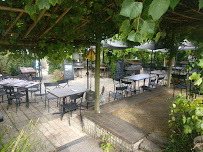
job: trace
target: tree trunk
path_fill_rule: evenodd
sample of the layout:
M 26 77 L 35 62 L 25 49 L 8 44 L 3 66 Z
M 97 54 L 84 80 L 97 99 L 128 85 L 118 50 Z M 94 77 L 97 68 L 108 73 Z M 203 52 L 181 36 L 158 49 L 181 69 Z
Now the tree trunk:
M 97 43 L 96 48 L 96 57 L 95 72 L 95 96 L 96 96 L 95 100 L 94 109 L 96 113 L 100 113 L 100 102 L 99 104 L 100 96 L 100 47 L 101 49 L 100 43 Z

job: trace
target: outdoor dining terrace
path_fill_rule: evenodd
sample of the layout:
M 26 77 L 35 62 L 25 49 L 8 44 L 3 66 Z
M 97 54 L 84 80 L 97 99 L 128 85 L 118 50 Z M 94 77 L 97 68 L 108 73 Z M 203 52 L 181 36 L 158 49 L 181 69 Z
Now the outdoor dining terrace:
M 63 102 L 70 103 L 70 97 L 71 93 L 76 94 L 83 92 L 87 92 L 86 85 L 86 70 L 82 69 L 82 77 L 76 77 L 75 80 L 68 81 L 68 85 L 64 84 L 52 90 L 48 90 L 49 94 L 55 92 L 59 99 L 50 100 L 48 105 L 45 106 L 45 101 L 46 95 L 42 93 L 45 91 L 45 84 L 52 82 L 53 75 L 44 75 L 42 81 L 40 82 L 41 90 L 41 96 L 36 95 L 28 90 L 28 97 L 23 96 L 20 105 L 16 105 L 14 101 L 9 105 L 5 94 L 0 106 L 4 121 L 1 123 L 1 127 L 9 127 L 10 133 L 2 139 L 4 143 L 8 142 L 12 137 L 19 135 L 23 128 L 26 132 L 31 132 L 30 128 L 34 128 L 32 131 L 34 135 L 31 140 L 35 141 L 38 140 L 39 144 L 34 151 L 40 150 L 41 151 L 59 151 L 64 150 L 85 141 L 91 137 L 94 142 L 99 142 L 95 139 L 100 139 L 105 135 L 111 135 L 113 139 L 113 144 L 118 146 L 117 148 L 121 149 L 124 151 L 133 151 L 131 148 L 138 149 L 138 141 L 141 142 L 146 137 L 147 133 L 154 132 L 158 132 L 163 135 L 167 135 L 168 131 L 167 127 L 170 102 L 168 99 L 173 97 L 173 89 L 167 89 L 165 85 L 167 83 L 164 79 L 157 83 L 158 77 L 166 77 L 167 72 L 161 71 L 153 71 L 149 74 L 142 70 L 140 74 L 125 77 L 125 81 L 119 81 L 117 82 L 111 78 L 105 77 L 105 76 L 100 79 L 100 91 L 104 86 L 103 97 L 103 101 L 101 104 L 101 114 L 94 114 L 93 106 L 94 102 L 90 101 L 88 110 L 86 96 L 84 95 L 81 102 L 77 100 L 78 107 L 71 110 L 71 114 L 66 112 L 67 109 L 61 110 L 60 107 L 63 108 Z M 130 87 L 130 88 L 124 90 L 133 91 L 131 92 L 125 92 L 125 96 L 121 97 L 117 96 L 119 93 L 116 88 L 125 86 Z M 1 85 L 5 85 L 3 82 L 10 80 L 18 80 L 19 85 L 23 86 L 22 81 L 20 81 L 16 78 L 14 78 L 0 80 Z M 94 131 L 94 125 L 89 125 L 93 123 L 100 128 L 95 135 Z M 124 127 L 125 132 L 120 132 L 118 126 Z M 92 86 L 91 86 L 94 91 L 94 79 L 90 79 Z M 128 79 L 132 82 L 132 86 L 124 82 Z M 106 118 L 100 122 L 98 116 Z M 122 144 L 116 143 L 115 139 L 119 141 L 123 140 Z M 180 91 L 175 90 L 175 97 Z M 96 147 L 101 150 L 100 146 L 96 143 Z M 115 97 L 110 95 L 115 92 Z M 148 86 L 153 82 L 154 86 Z M 133 106 L 138 106 L 131 109 L 128 109 Z M 133 131 L 132 138 L 129 136 Z M 108 123 L 113 122 L 113 126 Z M 156 82 L 150 81 L 156 79 Z M 142 113 L 146 113 L 146 115 L 140 114 Z M 101 132 L 101 128 L 105 129 Z M 59 101 L 57 106 L 57 100 Z M 81 90 L 83 88 L 86 90 Z

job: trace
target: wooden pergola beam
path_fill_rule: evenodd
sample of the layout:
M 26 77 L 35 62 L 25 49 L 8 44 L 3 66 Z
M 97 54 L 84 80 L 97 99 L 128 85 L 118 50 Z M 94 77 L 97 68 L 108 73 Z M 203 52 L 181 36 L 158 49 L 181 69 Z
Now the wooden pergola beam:
M 179 16 L 190 19 L 195 20 L 203 20 L 203 19 L 197 18 L 192 17 L 185 15 L 172 11 L 169 10 L 169 12 L 178 16 Z
M 192 11 L 197 13 L 201 15 L 203 15 L 203 13 L 194 9 L 191 9 L 186 5 L 180 2 L 179 1 L 179 5 L 181 5 L 187 8 L 189 8 L 188 12 L 189 11 Z
M 15 12 L 21 12 L 26 13 L 26 11 L 24 9 L 14 8 L 2 6 L 0 6 L 0 10 L 10 11 Z M 51 17 L 52 15 L 52 14 L 47 12 L 48 13 L 44 13 L 44 17 L 45 16 Z M 83 18 L 79 18 L 79 20 L 86 21 L 90 21 L 87 19 Z M 54 14 L 57 18 L 58 17 L 60 16 L 58 14 Z M 72 19 L 75 17 L 73 16 L 69 17 Z
M 15 21 L 12 22 L 6 31 L 3 35 L 3 37 L 9 32 L 16 23 L 18 20 L 19 18 L 20 20 L 20 18 L 23 14 L 23 12 L 20 12 L 16 18 Z
M 39 21 L 46 11 L 46 9 L 42 9 L 44 10 L 40 13 L 42 14 L 39 14 L 36 21 L 34 22 L 33 23 L 29 28 L 26 33 L 23 37 L 22 39 L 26 38 L 35 26 Z
M 2 6 L 0 6 L 0 10 L 10 11 L 17 12 L 21 12 L 26 13 L 25 9 L 14 8 Z M 51 14 L 49 13 L 44 13 L 44 16 L 51 16 Z M 54 15 L 59 16 L 57 14 Z
M 56 20 L 54 24 L 44 31 L 37 39 L 38 40 L 48 32 L 62 19 L 64 15 L 66 15 L 72 7 L 72 6 L 68 8 L 64 11 L 64 13 L 60 15 L 62 16 L 59 16 L 57 20 Z
M 15 44 L 11 44 L 9 40 L 8 41 L 6 40 L 0 40 L 0 47 L 1 45 L 4 46 L 13 46 L 11 45 L 16 46 L 22 46 L 37 47 L 38 45 L 38 43 L 37 42 L 27 41 L 16 41 L 16 43 Z
M 84 22 L 79 26 L 72 31 L 71 34 L 75 32 L 77 30 L 86 25 L 89 21 L 85 21 L 87 22 Z

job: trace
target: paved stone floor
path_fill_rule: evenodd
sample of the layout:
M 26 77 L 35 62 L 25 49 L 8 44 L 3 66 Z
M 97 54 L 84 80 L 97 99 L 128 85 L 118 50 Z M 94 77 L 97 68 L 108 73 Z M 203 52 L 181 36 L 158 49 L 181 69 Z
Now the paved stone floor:
M 19 107 L 17 113 L 14 104 L 7 110 L 7 102 L 1 103 L 0 107 L 0 111 L 2 112 L 4 117 L 4 121 L 0 123 L 1 126 L 4 126 L 8 125 L 12 127 L 12 136 L 17 135 L 32 119 L 35 124 L 37 121 L 36 130 L 37 137 L 41 139 L 40 140 L 43 146 L 41 151 L 53 151 L 62 146 L 79 139 L 87 135 L 82 131 L 82 123 L 81 123 L 78 110 L 73 112 L 71 119 L 71 125 L 69 127 L 67 113 L 61 122 L 60 115 L 53 115 L 52 112 L 57 112 L 60 110 L 57 106 L 56 101 L 50 101 L 50 113 L 48 113 L 48 109 L 45 106 L 44 101 L 44 97 L 37 97 L 36 99 L 39 103 L 31 103 L 28 109 L 24 103 Z M 105 90 L 104 95 L 106 100 L 105 103 L 109 102 L 108 101 L 108 95 L 109 91 L 113 91 L 114 86 L 111 78 L 104 78 L 106 77 L 100 79 L 100 88 L 105 85 Z M 81 78 L 78 77 L 73 80 L 69 82 L 69 85 L 75 85 L 86 86 L 87 81 L 85 80 L 87 79 L 85 75 L 86 71 L 83 69 L 83 77 Z M 43 78 L 43 82 L 52 82 L 52 75 L 44 75 Z M 92 76 L 90 80 L 91 82 L 92 90 L 94 90 L 94 77 Z M 35 99 L 29 95 L 30 101 Z M 3 140 L 8 141 L 10 137 Z M 42 84 L 42 90 L 45 88 Z M 111 102 L 113 101 L 111 98 Z M 37 146 L 38 148 L 41 146 Z M 142 85 L 142 83 L 139 84 Z M 37 150 L 32 150 L 35 151 Z

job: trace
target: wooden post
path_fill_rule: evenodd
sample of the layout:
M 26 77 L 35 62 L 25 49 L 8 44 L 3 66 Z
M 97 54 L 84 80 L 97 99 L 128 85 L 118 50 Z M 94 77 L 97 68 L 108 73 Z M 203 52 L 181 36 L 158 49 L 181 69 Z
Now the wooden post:
M 95 63 L 96 61 L 95 68 L 95 100 L 94 109 L 96 113 L 100 113 L 100 102 L 99 104 L 100 96 L 100 50 L 101 48 L 100 43 L 97 43 L 96 48 L 96 59 Z
M 171 76 L 172 68 L 172 64 L 173 56 L 171 52 L 170 55 L 168 65 L 168 75 L 167 73 L 168 77 L 167 82 L 167 87 L 170 88 Z

